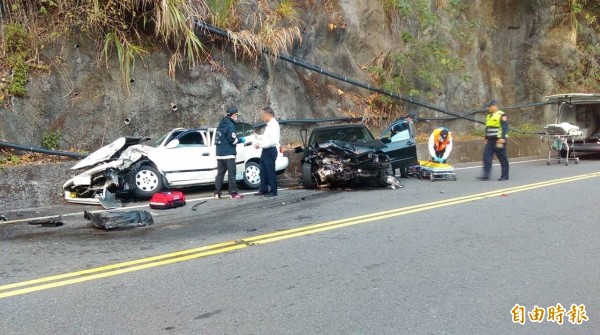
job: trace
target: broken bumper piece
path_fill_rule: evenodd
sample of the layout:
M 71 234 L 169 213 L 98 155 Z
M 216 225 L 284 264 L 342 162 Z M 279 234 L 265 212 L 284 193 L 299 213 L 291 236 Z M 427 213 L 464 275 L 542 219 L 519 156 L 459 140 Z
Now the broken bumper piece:
M 91 205 L 102 205 L 106 209 L 114 209 L 120 207 L 120 205 L 116 199 L 116 194 L 105 189 L 102 194 L 96 197 L 85 198 L 83 197 L 78 197 L 75 192 L 65 191 L 65 195 L 64 198 L 67 202 L 80 204 Z
M 116 211 L 94 212 L 84 212 L 84 218 L 90 220 L 95 227 L 98 228 L 108 230 L 119 228 L 125 228 L 144 227 L 153 224 L 154 222 L 151 212 L 136 210 L 134 211 Z

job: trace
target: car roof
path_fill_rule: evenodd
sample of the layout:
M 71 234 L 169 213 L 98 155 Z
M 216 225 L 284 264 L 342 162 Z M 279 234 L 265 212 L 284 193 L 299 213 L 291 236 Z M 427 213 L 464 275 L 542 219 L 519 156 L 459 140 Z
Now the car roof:
M 323 126 L 315 128 L 314 131 L 321 130 L 337 129 L 352 128 L 366 128 L 366 126 L 364 124 L 360 123 L 355 123 L 353 124 L 341 124 L 337 125 Z
M 573 93 L 568 93 L 564 94 L 558 94 L 547 96 L 546 95 L 545 100 L 551 103 L 565 102 L 574 103 L 598 102 L 600 102 L 600 94 Z
M 211 129 L 213 128 L 207 128 L 203 127 L 205 128 L 176 128 L 171 130 L 171 132 L 174 131 L 206 131 Z

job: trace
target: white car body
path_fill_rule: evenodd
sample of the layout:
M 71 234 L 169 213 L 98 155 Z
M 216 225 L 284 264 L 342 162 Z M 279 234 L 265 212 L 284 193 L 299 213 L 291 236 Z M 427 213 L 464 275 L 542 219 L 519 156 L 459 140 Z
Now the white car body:
M 88 169 L 75 176 L 64 184 L 65 200 L 72 203 L 101 204 L 111 189 L 120 191 L 133 190 L 141 177 L 133 175 L 140 165 L 148 165 L 156 169 L 160 175 L 156 181 L 166 188 L 171 188 L 214 184 L 217 171 L 217 165 L 215 139 L 216 128 L 186 129 L 178 128 L 169 132 L 151 145 L 131 144 L 139 142 L 139 139 L 121 138 L 91 154 L 74 166 L 73 170 Z M 252 132 L 245 135 L 246 143 L 237 145 L 236 164 L 237 162 L 236 181 L 243 181 L 249 188 L 256 188 L 260 186 L 259 165 L 261 149 L 256 149 L 252 144 L 257 141 L 257 135 Z M 288 158 L 283 156 L 281 148 L 278 148 L 279 155 L 276 160 L 276 169 L 278 173 L 283 173 L 289 163 Z

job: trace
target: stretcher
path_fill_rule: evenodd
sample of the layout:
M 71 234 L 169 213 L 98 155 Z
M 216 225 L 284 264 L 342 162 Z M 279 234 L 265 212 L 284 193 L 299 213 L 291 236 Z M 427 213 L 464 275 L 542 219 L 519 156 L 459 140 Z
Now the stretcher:
M 433 162 L 427 161 L 418 161 L 419 164 L 408 167 L 408 174 L 420 179 L 424 179 L 429 178 L 433 182 L 437 180 L 450 180 L 455 181 L 457 180 L 454 167 L 450 164 Z
M 547 165 L 551 165 L 551 161 L 556 160 L 559 165 L 564 162 L 565 166 L 569 164 L 569 160 L 574 161 L 577 165 L 579 162 L 579 158 L 574 150 L 572 150 L 575 140 L 583 136 L 583 132 L 578 128 L 580 127 L 565 122 L 565 123 L 545 125 L 544 130 L 545 134 L 542 136 L 542 140 L 544 140 L 548 143 L 549 149 L 547 161 Z M 556 152 L 556 157 L 552 157 L 553 152 Z

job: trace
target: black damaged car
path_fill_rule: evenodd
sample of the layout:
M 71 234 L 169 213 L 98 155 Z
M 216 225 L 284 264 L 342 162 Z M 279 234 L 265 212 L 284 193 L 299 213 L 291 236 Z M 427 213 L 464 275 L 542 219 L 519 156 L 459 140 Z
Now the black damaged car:
M 384 130 L 382 138 L 377 140 L 364 124 L 347 124 L 319 127 L 313 130 L 307 142 L 305 130 L 303 134 L 304 147 L 298 147 L 295 151 L 303 154 L 301 183 L 305 188 L 326 187 L 334 187 L 343 185 L 354 186 L 360 184 L 388 186 L 395 188 L 401 185 L 395 177 L 394 170 L 399 169 L 402 176 L 406 176 L 408 166 L 417 164 L 417 151 L 413 125 L 407 119 L 400 119 Z

